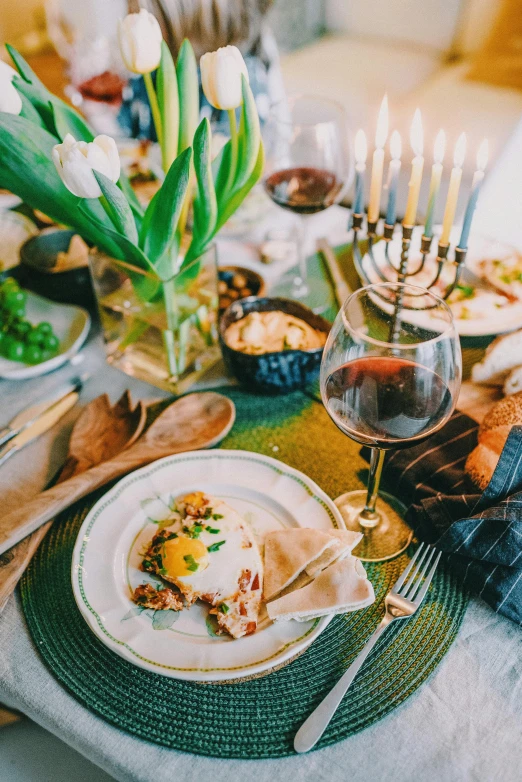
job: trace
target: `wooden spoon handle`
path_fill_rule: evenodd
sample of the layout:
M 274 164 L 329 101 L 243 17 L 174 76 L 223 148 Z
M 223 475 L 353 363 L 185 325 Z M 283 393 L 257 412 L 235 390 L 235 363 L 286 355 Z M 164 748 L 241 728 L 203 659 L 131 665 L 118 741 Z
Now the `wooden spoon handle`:
M 0 522 L 0 554 L 4 553 L 76 501 L 112 480 L 165 454 L 157 453 L 151 454 L 147 448 L 136 446 L 110 460 L 94 467 L 41 493 L 22 507 L 2 518 Z
M 1 613 L 33 556 L 51 526 L 52 521 L 44 524 L 32 534 L 24 539 L 20 543 L 0 557 L 0 613 Z

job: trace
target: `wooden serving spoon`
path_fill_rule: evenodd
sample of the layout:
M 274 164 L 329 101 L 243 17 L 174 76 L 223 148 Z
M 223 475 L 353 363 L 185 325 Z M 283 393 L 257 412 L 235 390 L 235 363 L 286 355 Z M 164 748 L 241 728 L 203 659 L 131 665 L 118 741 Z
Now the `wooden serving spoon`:
M 69 444 L 69 453 L 57 480 L 60 483 L 102 462 L 110 459 L 134 443 L 143 431 L 146 422 L 147 408 L 141 401 L 133 408 L 129 392 L 127 390 L 112 408 L 107 394 L 92 400 L 81 412 L 73 428 Z M 52 520 L 43 525 L 29 536 L 0 557 L 0 613 L 4 607 L 45 535 L 52 524 Z
M 0 555 L 12 547 L 73 503 L 108 482 L 157 459 L 176 453 L 212 447 L 222 440 L 230 430 L 235 420 L 235 406 L 228 398 L 214 392 L 202 392 L 182 397 L 168 407 L 133 445 L 118 455 L 41 493 L 23 507 L 5 516 L 0 522 Z

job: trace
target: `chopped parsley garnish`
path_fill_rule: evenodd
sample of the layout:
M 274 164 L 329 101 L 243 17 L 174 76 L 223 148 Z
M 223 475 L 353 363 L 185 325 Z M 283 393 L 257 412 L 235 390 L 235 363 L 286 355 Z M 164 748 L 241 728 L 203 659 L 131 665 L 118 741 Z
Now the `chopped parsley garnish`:
M 462 298 L 466 299 L 471 298 L 473 298 L 475 291 L 473 287 L 468 285 L 459 284 L 457 287 L 461 294 Z
M 206 532 L 210 533 L 211 534 L 218 534 L 220 533 L 220 529 L 213 528 L 209 526 L 206 527 Z
M 208 519 L 211 517 L 212 513 L 212 508 L 208 507 L 205 510 L 203 517 L 203 519 L 207 520 Z
M 214 514 L 212 514 L 212 519 L 215 520 L 219 520 L 223 518 L 223 515 L 216 513 Z
M 214 543 L 207 547 L 209 552 L 214 552 L 218 551 L 221 546 L 225 544 L 225 540 Z
M 204 528 L 201 524 L 196 524 L 190 528 L 186 526 L 183 527 L 183 532 L 189 537 L 195 539 L 199 538 L 200 535 Z
M 146 603 L 147 601 L 147 596 L 145 595 L 140 595 L 136 598 L 136 602 L 140 604 Z
M 168 572 L 166 568 L 165 567 L 161 567 L 160 569 L 159 567 L 159 573 L 164 576 L 165 574 L 166 576 Z
M 227 614 L 229 611 L 229 607 L 226 603 L 222 603 L 219 608 L 220 612 L 224 614 Z
M 146 559 L 145 558 L 142 562 L 142 565 L 145 570 L 148 570 L 153 568 L 153 565 L 151 561 Z
M 199 566 L 195 559 L 194 559 L 193 555 L 189 554 L 190 555 L 185 555 L 183 558 L 186 563 L 187 567 L 188 570 L 194 572 L 198 570 Z

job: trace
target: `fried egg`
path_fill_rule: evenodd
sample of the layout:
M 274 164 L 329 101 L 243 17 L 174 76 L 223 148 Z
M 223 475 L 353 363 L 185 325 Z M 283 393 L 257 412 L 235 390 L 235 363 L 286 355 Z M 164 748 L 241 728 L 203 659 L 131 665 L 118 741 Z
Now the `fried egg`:
M 219 627 L 235 638 L 255 632 L 260 608 L 263 582 L 263 565 L 259 549 L 251 528 L 237 512 L 220 499 L 206 495 L 201 492 L 193 492 L 178 502 L 172 517 L 155 535 L 145 555 L 142 565 L 144 570 L 155 572 L 165 580 L 176 585 L 189 605 L 199 599 L 213 606 L 210 612 L 216 616 Z

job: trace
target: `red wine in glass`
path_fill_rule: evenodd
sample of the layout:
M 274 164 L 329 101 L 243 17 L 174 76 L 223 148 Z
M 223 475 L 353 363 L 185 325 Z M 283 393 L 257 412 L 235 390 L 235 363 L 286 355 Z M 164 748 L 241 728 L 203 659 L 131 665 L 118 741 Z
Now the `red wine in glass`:
M 300 166 L 276 171 L 265 179 L 265 188 L 271 199 L 279 206 L 299 214 L 312 214 L 322 211 L 335 203 L 343 184 L 334 173 L 320 168 Z
M 328 376 L 324 389 L 327 410 L 332 419 L 343 432 L 360 443 L 385 450 L 409 447 L 427 438 L 443 424 L 453 409 L 452 395 L 441 377 L 433 371 L 413 361 L 391 356 L 367 356 L 350 361 L 341 366 Z

